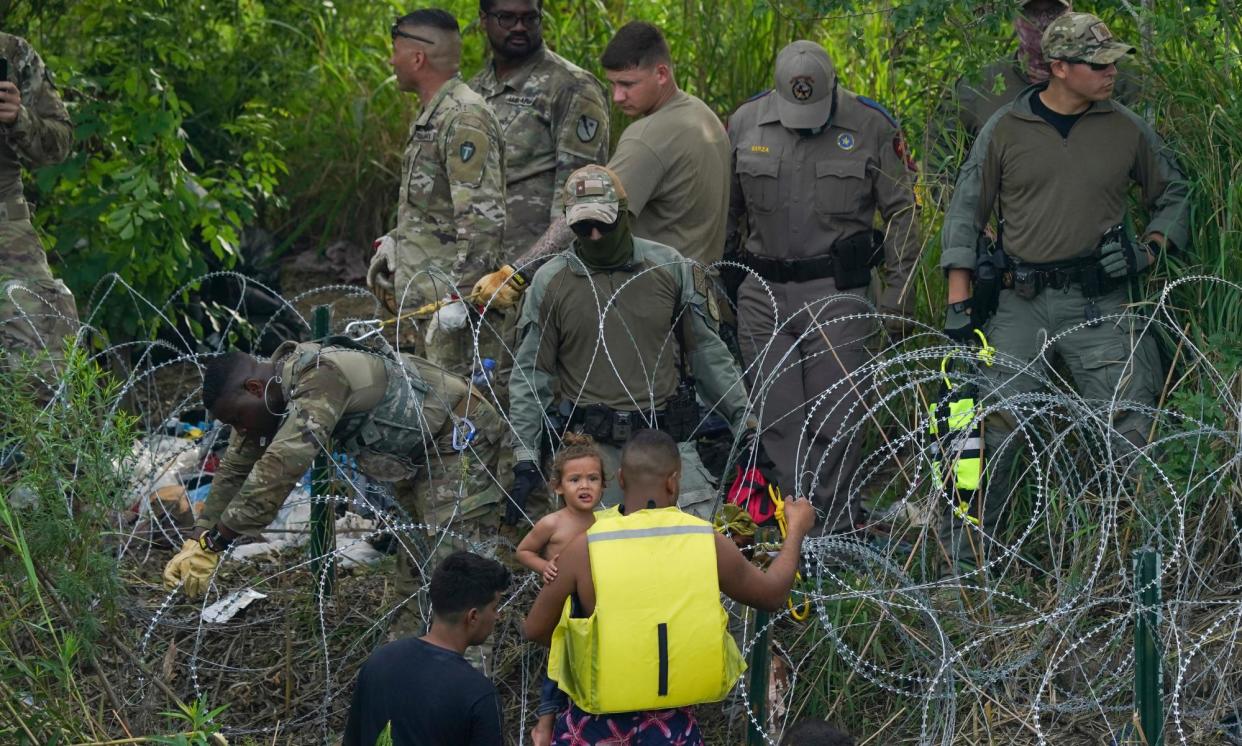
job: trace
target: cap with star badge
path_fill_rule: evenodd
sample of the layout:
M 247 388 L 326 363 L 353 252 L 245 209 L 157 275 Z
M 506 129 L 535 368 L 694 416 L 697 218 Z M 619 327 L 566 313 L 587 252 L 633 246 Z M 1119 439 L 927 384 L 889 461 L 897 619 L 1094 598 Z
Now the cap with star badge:
M 610 224 L 616 221 L 620 210 L 628 201 L 619 176 L 609 168 L 598 165 L 588 165 L 572 173 L 566 182 L 564 200 L 566 223 L 571 226 L 583 220 L 596 220 L 602 223 Z
M 1067 13 L 1054 20 L 1044 33 L 1041 44 L 1045 58 L 1084 63 L 1110 64 L 1135 51 L 1134 47 L 1116 40 L 1104 22 L 1096 16 L 1088 13 Z
M 777 112 L 782 125 L 791 129 L 812 129 L 826 124 L 832 112 L 832 92 L 835 85 L 835 69 L 826 51 L 820 45 L 810 41 L 800 40 L 791 43 L 780 51 L 776 59 L 775 74 L 775 88 L 777 95 Z

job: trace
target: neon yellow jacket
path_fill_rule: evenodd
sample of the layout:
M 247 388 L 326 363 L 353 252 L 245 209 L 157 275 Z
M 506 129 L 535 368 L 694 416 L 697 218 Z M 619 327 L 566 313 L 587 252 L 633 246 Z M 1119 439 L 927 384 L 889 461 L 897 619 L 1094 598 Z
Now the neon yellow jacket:
M 569 600 L 552 635 L 548 674 L 582 711 L 599 714 L 670 708 L 722 700 L 745 669 L 741 654 L 726 629 L 727 615 L 720 602 L 714 533 L 710 524 L 672 507 L 642 511 L 598 522 L 588 530 L 588 551 L 596 598 L 594 613 L 588 618 L 571 618 Z

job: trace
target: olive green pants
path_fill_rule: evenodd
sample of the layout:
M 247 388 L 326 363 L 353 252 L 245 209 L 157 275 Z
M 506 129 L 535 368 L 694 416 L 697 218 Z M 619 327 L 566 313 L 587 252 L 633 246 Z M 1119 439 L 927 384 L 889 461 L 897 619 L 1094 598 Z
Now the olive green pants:
M 949 516 L 942 525 L 941 538 L 953 558 L 977 565 L 1002 549 L 995 540 L 1010 511 L 1015 486 L 1012 474 L 1016 458 L 1028 441 L 1023 428 L 1036 423 L 1023 420 L 1007 402 L 1029 409 L 1032 402 L 1016 401 L 1012 398 L 1046 391 L 1042 381 L 1051 378 L 1050 357 L 1061 357 L 1086 408 L 1110 425 L 1113 457 L 1120 460 L 1147 444 L 1152 421 L 1148 413 L 1134 410 L 1131 405 L 1156 406 L 1162 384 L 1162 370 L 1154 330 L 1145 328 L 1146 320 L 1135 314 L 1103 319 L 1095 326 L 1084 325 L 1088 302 L 1076 284 L 1067 289 L 1046 289 L 1030 301 L 1019 297 L 1013 290 L 1003 290 L 996 314 L 986 324 L 985 335 L 1001 357 L 1009 358 L 990 367 L 981 366 L 984 379 L 978 402 L 985 409 L 999 408 L 984 419 L 984 451 L 985 498 L 982 505 L 971 504 L 971 512 L 980 523 L 964 527 L 960 519 Z M 1124 286 L 1095 300 L 1101 316 L 1124 314 L 1129 298 Z
M 78 318 L 73 296 L 63 282 L 52 277 L 43 248 L 30 220 L 0 220 L 0 348 L 6 355 L 0 357 L 0 365 L 9 365 L 3 358 L 14 353 L 38 357 L 36 390 L 41 402 L 45 403 L 51 400 L 57 387 L 63 362 L 64 342 L 75 334 L 78 326 Z

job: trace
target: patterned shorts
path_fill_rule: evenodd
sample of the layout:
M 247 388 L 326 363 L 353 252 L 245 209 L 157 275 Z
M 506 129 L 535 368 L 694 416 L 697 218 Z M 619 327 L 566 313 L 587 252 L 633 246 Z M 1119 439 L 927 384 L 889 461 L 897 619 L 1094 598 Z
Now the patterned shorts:
M 604 715 L 591 715 L 572 704 L 556 718 L 552 743 L 559 746 L 704 746 L 704 742 L 691 707 Z

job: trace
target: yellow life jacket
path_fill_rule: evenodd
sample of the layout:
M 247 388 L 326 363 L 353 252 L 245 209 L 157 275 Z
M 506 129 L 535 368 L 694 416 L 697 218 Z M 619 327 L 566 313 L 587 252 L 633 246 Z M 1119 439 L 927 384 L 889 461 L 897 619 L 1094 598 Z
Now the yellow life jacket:
M 590 564 L 596 599 L 594 613 L 588 618 L 572 618 L 568 600 L 552 637 L 548 674 L 582 711 L 599 714 L 670 708 L 723 700 L 746 667 L 739 650 L 726 629 L 727 614 L 720 602 L 714 532 L 710 524 L 672 507 L 646 510 L 597 522 L 587 532 Z

